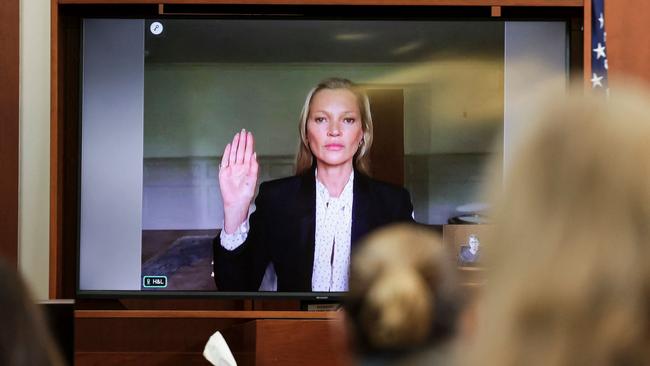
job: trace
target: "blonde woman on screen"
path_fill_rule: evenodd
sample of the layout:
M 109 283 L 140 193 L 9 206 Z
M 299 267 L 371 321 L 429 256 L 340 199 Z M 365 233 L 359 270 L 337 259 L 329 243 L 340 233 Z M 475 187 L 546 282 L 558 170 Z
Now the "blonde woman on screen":
M 375 228 L 393 222 L 411 220 L 412 206 L 408 192 L 402 188 L 379 182 L 370 178 L 368 154 L 372 143 L 372 120 L 367 96 L 358 86 L 346 79 L 330 78 L 321 82 L 308 93 L 299 121 L 299 151 L 296 158 L 296 176 L 261 183 L 255 203 L 256 211 L 248 218 L 248 213 L 254 194 L 259 170 L 252 132 L 241 130 L 225 148 L 220 168 L 219 181 L 224 204 L 224 228 L 214 242 L 214 271 L 216 287 L 222 291 L 257 291 L 267 268 L 272 265 L 277 276 L 277 290 L 285 292 L 347 292 L 350 251 L 359 238 Z
M 649 97 L 618 92 L 609 100 L 598 98 L 576 98 L 554 104 L 519 151 L 502 187 L 496 188 L 498 233 L 486 256 L 491 270 L 479 317 L 481 325 L 467 364 L 495 365 L 501 366 L 650 365 L 650 265 L 650 118 Z

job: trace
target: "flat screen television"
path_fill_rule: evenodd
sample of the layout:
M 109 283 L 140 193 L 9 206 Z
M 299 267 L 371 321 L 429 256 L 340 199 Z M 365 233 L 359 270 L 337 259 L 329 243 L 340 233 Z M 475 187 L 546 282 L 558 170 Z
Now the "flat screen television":
M 223 226 L 223 206 L 218 179 L 218 165 L 227 142 L 243 127 L 254 133 L 260 166 L 258 183 L 294 174 L 294 158 L 298 145 L 298 119 L 308 91 L 324 78 L 333 77 L 347 78 L 362 86 L 369 95 L 375 133 L 371 160 L 374 177 L 406 188 L 410 192 L 415 220 L 439 230 L 448 223 L 471 223 L 484 208 L 478 196 L 486 163 L 493 158 L 507 160 L 531 116 L 526 97 L 536 103 L 534 91 L 538 85 L 553 83 L 562 92 L 569 79 L 569 26 L 566 20 L 512 21 L 500 19 L 451 19 L 383 16 L 374 18 L 343 15 L 326 17 L 293 15 L 132 18 L 86 18 L 82 20 L 80 177 L 78 255 L 78 296 L 271 296 L 336 299 L 345 292 L 274 291 L 274 270 L 270 264 L 257 291 L 220 292 L 213 279 L 213 240 Z

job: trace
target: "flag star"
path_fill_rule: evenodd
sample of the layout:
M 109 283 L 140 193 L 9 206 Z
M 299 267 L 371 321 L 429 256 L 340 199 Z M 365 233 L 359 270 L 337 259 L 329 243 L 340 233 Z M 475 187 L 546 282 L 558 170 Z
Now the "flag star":
M 601 12 L 599 16 L 598 20 L 600 24 L 600 29 L 603 29 L 604 25 L 604 16 L 602 12 Z
M 605 70 L 608 70 L 608 60 L 606 59 L 604 59 L 604 66 Z
M 593 49 L 594 52 L 596 52 L 596 58 L 599 59 L 602 57 L 605 58 L 606 56 L 605 50 L 606 48 L 599 42 L 597 48 Z
M 603 36 L 604 42 L 607 42 L 607 32 L 603 32 Z
M 591 80 L 592 84 L 592 88 L 599 87 L 603 87 L 601 81 L 604 77 L 603 76 L 599 76 L 595 73 L 593 73 L 593 76 Z

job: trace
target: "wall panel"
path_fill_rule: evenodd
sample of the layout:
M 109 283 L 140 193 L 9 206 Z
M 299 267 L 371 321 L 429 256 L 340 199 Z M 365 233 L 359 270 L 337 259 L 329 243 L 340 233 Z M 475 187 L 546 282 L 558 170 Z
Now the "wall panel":
M 650 33 L 647 29 L 648 21 L 650 17 L 650 2 L 646 0 L 610 0 L 605 2 L 605 25 L 607 33 L 607 52 L 609 68 L 609 78 L 614 83 L 626 78 L 633 77 L 644 83 L 646 87 L 650 87 Z
M 18 154 L 19 142 L 19 0 L 2 0 L 0 4 L 0 85 L 3 85 L 0 89 L 0 239 L 0 257 L 5 259 L 13 265 L 17 265 L 18 253 L 18 192 L 19 158 Z

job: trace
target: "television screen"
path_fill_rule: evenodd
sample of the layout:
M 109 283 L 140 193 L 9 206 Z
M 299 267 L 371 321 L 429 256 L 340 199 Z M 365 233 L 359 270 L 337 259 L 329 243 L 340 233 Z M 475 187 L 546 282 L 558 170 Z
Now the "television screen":
M 368 96 L 374 128 L 370 159 L 372 178 L 405 188 L 410 194 L 415 221 L 441 231 L 444 224 L 480 223 L 485 206 L 478 195 L 486 162 L 496 157 L 505 161 L 530 117 L 519 101 L 539 84 L 553 79 L 561 90 L 568 80 L 567 29 L 566 21 L 538 21 L 512 22 L 497 20 L 310 19 L 277 18 L 208 18 L 114 19 L 87 18 L 83 20 L 81 133 L 79 265 L 78 294 L 137 294 L 274 295 L 312 297 L 336 297 L 345 292 L 345 286 L 329 291 L 301 286 L 278 288 L 281 272 L 270 259 L 253 287 L 219 289 L 216 284 L 213 249 L 224 223 L 224 210 L 219 181 L 219 167 L 225 147 L 242 128 L 253 133 L 259 170 L 257 184 L 295 175 L 295 158 L 300 143 L 299 118 L 309 92 L 324 78 L 347 78 L 361 87 Z M 314 236 L 307 238 L 307 258 L 300 251 L 287 254 L 296 263 L 313 262 Z

